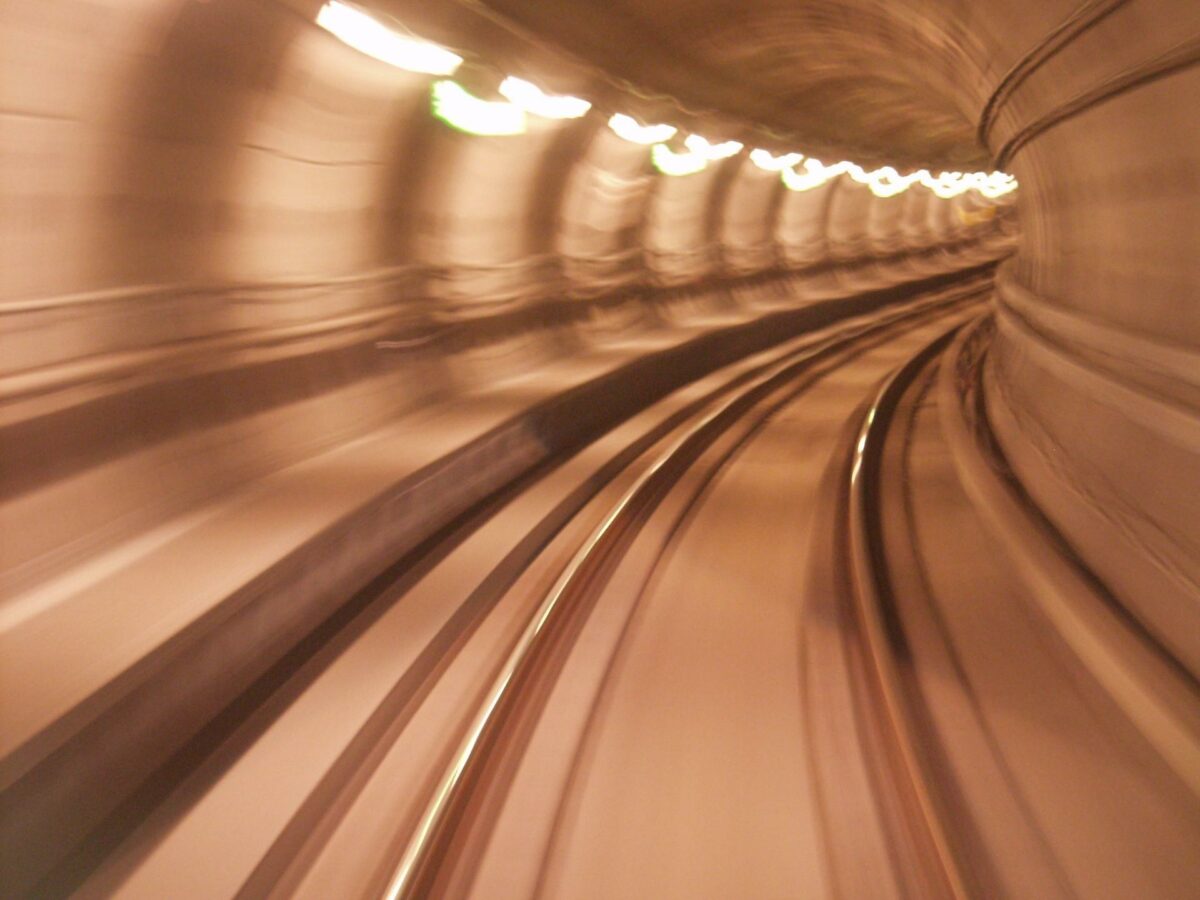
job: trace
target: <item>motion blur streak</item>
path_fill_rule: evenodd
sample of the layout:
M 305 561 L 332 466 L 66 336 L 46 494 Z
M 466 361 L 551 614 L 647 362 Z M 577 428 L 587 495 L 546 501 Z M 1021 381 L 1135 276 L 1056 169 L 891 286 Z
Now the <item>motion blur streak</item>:
M 6 0 L 0 8 L 0 893 L 12 898 L 694 898 L 1195 900 L 1200 860 L 1200 123 L 1200 4 L 1190 0 L 857 0 Z
M 316 18 L 317 24 L 354 48 L 376 59 L 413 72 L 440 75 L 451 75 L 462 62 L 462 58 L 452 52 L 426 41 L 397 33 L 362 11 L 346 4 L 332 0 L 322 6 Z
M 579 118 L 587 113 L 591 107 L 591 103 L 580 98 L 569 96 L 549 96 L 534 84 L 509 75 L 500 85 L 499 92 L 507 99 L 526 111 L 546 118 L 561 119 Z
M 435 116 L 450 125 L 470 134 L 485 136 L 522 134 L 526 129 L 526 118 L 524 110 L 514 103 L 501 101 L 485 101 L 473 96 L 455 82 L 443 80 L 434 83 L 432 87 L 432 109 Z
M 711 161 L 726 159 L 739 153 L 743 148 L 743 144 L 736 141 L 728 141 L 716 143 L 712 143 L 699 135 L 691 134 L 684 141 L 686 148 L 692 153 Z
M 663 124 L 642 125 L 631 117 L 620 113 L 615 113 L 609 120 L 609 126 L 617 135 L 630 142 L 641 144 L 655 144 L 668 140 L 676 134 L 677 130 L 674 126 Z
M 763 149 L 756 149 L 751 151 L 750 158 L 753 163 L 766 171 L 780 171 L 793 167 L 803 159 L 803 154 L 797 153 L 787 153 L 777 156 Z
M 710 158 L 702 154 L 690 150 L 685 153 L 677 153 L 665 144 L 657 144 L 652 147 L 651 159 L 656 169 L 664 175 L 677 176 L 694 174 L 704 170 L 707 166 Z

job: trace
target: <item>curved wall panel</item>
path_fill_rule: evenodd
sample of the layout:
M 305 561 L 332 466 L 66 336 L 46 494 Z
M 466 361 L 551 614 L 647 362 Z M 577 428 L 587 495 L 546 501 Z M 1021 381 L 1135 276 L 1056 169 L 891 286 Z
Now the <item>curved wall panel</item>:
M 1200 188 L 1200 123 L 1182 112 L 1200 105 L 1200 8 L 1191 2 L 1156 4 L 1123 3 L 1024 76 L 1000 106 L 988 134 L 991 146 L 1020 178 L 1022 231 L 1017 254 L 1005 267 L 998 284 L 1000 326 L 988 371 L 994 426 L 1021 482 L 1074 548 L 1146 631 L 1194 674 L 1200 674 L 1200 506 L 1200 309 L 1194 291 L 1200 280 L 1200 211 L 1194 201 Z
M 832 261 L 841 262 L 852 260 L 870 254 L 870 249 L 867 231 L 871 209 L 877 201 L 867 187 L 856 182 L 846 175 L 839 177 L 839 186 L 833 193 L 827 214 L 826 229 L 827 251 Z
M 135 8 L 80 4 L 81 21 L 47 22 L 41 4 L 9 4 L 4 28 L 30 37 L 35 60 L 51 59 L 52 71 L 19 70 L 4 82 L 20 93 L 5 101 L 4 141 L 39 147 L 3 232 L 7 243 L 0 383 L 4 429 L 4 518 L 26 524 L 3 543 L 5 579 L 36 577 L 238 483 L 308 456 L 377 425 L 426 393 L 417 379 L 382 370 L 373 343 L 403 319 L 408 270 L 379 254 L 380 198 L 397 128 L 426 123 L 427 80 L 363 57 L 280 4 L 160 3 Z M 68 229 L 31 211 L 46 205 L 77 224 Z M 81 54 L 92 63 L 82 70 L 67 61 Z
M 629 286 L 644 278 L 639 233 L 654 177 L 645 148 L 622 140 L 606 127 L 600 127 L 587 150 L 570 170 L 561 208 L 555 246 L 574 292 L 590 296 Z
M 512 137 L 479 137 L 439 126 L 430 165 L 424 173 L 428 185 L 423 192 L 420 220 L 420 257 L 437 281 L 431 286 L 437 314 L 452 317 L 471 314 L 527 296 L 545 280 L 538 264 L 544 262 L 530 225 L 530 198 L 541 160 L 554 133 L 549 129 Z
M 624 142 L 604 126 L 600 110 L 579 121 L 530 120 L 529 134 L 481 138 L 456 131 L 429 115 L 429 78 L 363 56 L 313 24 L 318 2 L 137 0 L 50 4 L 16 0 L 0 13 L 6 36 L 2 139 L 11 164 L 2 230 L 6 274 L 0 298 L 0 415 L 5 457 L 0 483 L 5 521 L 22 523 L 3 547 L 4 582 L 17 591 L 248 481 L 369 432 L 428 399 L 521 371 L 575 346 L 563 329 L 587 319 L 587 304 L 635 289 L 652 303 L 654 286 L 714 291 L 727 279 L 876 257 L 882 249 L 954 239 L 949 230 L 912 236 L 908 218 L 881 209 L 951 206 L 909 190 L 905 200 L 878 200 L 846 177 L 808 192 L 791 192 L 739 156 L 681 178 L 653 173 L 645 146 Z
M 904 213 L 907 207 L 909 195 L 915 195 L 921 192 L 907 191 L 902 194 L 888 198 L 877 198 L 868 209 L 865 226 L 867 245 L 871 253 L 877 256 L 885 256 L 902 252 L 905 248 L 905 237 L 902 229 Z
M 833 179 L 818 187 L 805 191 L 786 191 L 781 204 L 778 223 L 778 239 L 787 265 L 800 268 L 828 260 L 827 229 L 831 204 L 842 183 L 842 179 Z
M 651 273 L 656 283 L 666 286 L 698 281 L 713 272 L 718 264 L 718 251 L 710 226 L 709 209 L 712 194 L 721 189 L 721 168 L 729 163 L 710 164 L 704 171 L 688 176 L 661 176 L 656 179 L 643 224 L 641 238 Z
M 785 191 L 778 174 L 764 171 L 744 159 L 737 168 L 724 203 L 720 207 L 721 220 L 719 225 L 723 259 L 728 270 L 735 272 L 761 272 L 770 269 L 779 264 L 779 251 L 776 241 L 778 217 Z

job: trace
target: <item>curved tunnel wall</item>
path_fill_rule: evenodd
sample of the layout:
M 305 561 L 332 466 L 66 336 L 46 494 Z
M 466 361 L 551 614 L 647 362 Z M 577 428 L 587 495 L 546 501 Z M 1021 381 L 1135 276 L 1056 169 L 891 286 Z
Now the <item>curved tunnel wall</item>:
M 618 139 L 598 112 L 575 122 L 536 122 L 526 136 L 484 138 L 455 132 L 429 115 L 429 80 L 361 56 L 313 25 L 316 0 L 92 0 L 71 4 L 13 0 L 0 13 L 0 113 L 6 165 L 0 305 L 0 522 L 5 596 L 36 600 L 38 587 L 117 546 L 134 555 L 204 515 L 207 501 L 400 421 L 405 413 L 570 359 L 575 350 L 669 326 L 677 298 L 740 304 L 759 286 L 788 285 L 793 302 L 887 266 L 934 273 L 965 244 L 1009 229 L 1008 207 L 969 193 L 945 201 L 922 189 L 880 199 L 846 176 L 805 192 L 789 191 L 741 155 L 678 179 L 654 171 L 647 148 Z M 1200 672 L 1200 511 L 1200 315 L 1196 307 L 1200 125 L 1184 113 L 1200 101 L 1195 49 L 1200 9 L 1182 0 L 1155 7 L 1130 1 L 1086 4 L 901 4 L 957 43 L 946 59 L 973 60 L 952 91 L 964 110 L 981 110 L 987 148 L 1021 179 L 1019 248 L 998 277 L 996 334 L 985 375 L 990 422 L 1024 489 L 1122 604 L 1192 673 Z M 1064 21 L 1085 23 L 1060 46 L 1046 41 Z
M 511 374 L 571 351 L 570 325 L 587 317 L 587 304 L 619 294 L 644 304 L 661 288 L 714 290 L 723 282 L 831 262 L 849 263 L 986 234 L 992 223 L 960 224 L 956 201 L 930 200 L 921 189 L 884 201 L 846 177 L 810 192 L 793 194 L 739 155 L 684 178 L 654 173 L 647 148 L 618 139 L 596 113 L 578 122 L 539 120 L 521 137 L 480 137 L 453 131 L 428 113 L 429 77 L 407 73 L 361 55 L 312 24 L 318 3 L 144 1 L 134 5 L 96 0 L 69 7 L 31 2 L 6 4 L 0 27 L 22 40 L 6 61 L 3 139 L 15 164 L 6 202 L 3 364 L 5 579 L 18 589 L 240 484 L 352 439 L 435 397 Z M 380 340 L 417 350 L 383 353 Z
M 1001 444 L 1022 484 L 1072 547 L 1149 634 L 1194 675 L 1200 674 L 1200 315 L 1196 292 L 1200 279 L 1200 122 L 1190 113 L 1200 102 L 1200 5 L 1127 3 L 1090 4 L 1066 43 L 1057 47 L 1032 39 L 1029 53 L 981 121 L 989 146 L 1020 180 L 1021 235 L 1017 252 L 1001 269 L 997 294 L 997 333 L 987 372 L 989 413 Z M 1042 35 L 1058 22 L 1046 11 Z

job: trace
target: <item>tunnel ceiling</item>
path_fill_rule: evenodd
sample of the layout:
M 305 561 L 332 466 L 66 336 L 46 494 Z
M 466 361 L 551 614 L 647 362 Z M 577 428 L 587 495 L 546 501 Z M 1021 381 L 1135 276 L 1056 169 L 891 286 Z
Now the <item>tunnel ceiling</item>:
M 668 95 L 688 108 L 713 112 L 767 129 L 811 154 L 840 154 L 861 160 L 913 166 L 983 168 L 990 162 L 973 135 L 979 53 L 968 46 L 966 32 L 904 0 L 663 0 L 650 4 L 619 0 L 481 0 L 492 11 L 608 73 L 643 89 Z

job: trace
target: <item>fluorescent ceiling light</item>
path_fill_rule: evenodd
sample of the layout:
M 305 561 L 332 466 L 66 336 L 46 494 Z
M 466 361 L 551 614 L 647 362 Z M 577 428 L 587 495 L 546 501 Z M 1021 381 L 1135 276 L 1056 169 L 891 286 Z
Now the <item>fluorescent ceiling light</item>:
M 726 159 L 739 153 L 743 148 L 743 144 L 736 141 L 730 141 L 714 144 L 697 134 L 691 134 L 684 141 L 686 147 L 693 153 L 711 161 Z
M 970 188 L 970 184 L 964 180 L 962 172 L 941 172 L 936 178 L 927 171 L 923 170 L 920 174 L 920 183 L 940 198 L 949 199 L 958 196 Z
M 995 198 L 1016 190 L 1018 186 L 1018 182 L 1014 176 L 1000 171 L 996 171 L 984 176 L 983 183 L 976 188 L 986 197 Z M 981 175 L 984 173 L 976 173 Z
M 986 173 L 982 172 L 967 173 L 955 172 L 942 172 L 936 177 L 923 170 L 919 173 L 921 183 L 939 197 L 947 199 L 957 196 L 969 190 L 975 190 L 989 198 L 995 198 L 1016 190 L 1018 186 L 1016 179 L 1007 173 L 999 172 Z
M 535 85 L 520 78 L 509 76 L 501 84 L 499 88 L 500 94 L 527 112 L 546 118 L 557 119 L 573 119 L 581 117 L 589 111 L 592 104 L 584 99 L 567 95 L 548 95 Z
M 807 171 L 802 174 L 795 171 L 794 167 L 790 167 L 781 170 L 782 181 L 789 190 L 800 192 L 811 190 L 823 185 L 827 180 L 821 173 Z
M 907 176 L 903 176 L 894 168 L 890 166 L 885 166 L 866 174 L 866 184 L 874 195 L 881 198 L 887 198 L 899 195 L 908 189 L 911 185 L 920 181 L 921 173 L 917 172 Z
M 751 151 L 750 156 L 751 161 L 761 169 L 771 172 L 778 172 L 793 167 L 804 158 L 802 153 L 789 153 L 776 156 L 763 149 L 756 149 Z
M 630 142 L 641 144 L 657 144 L 670 139 L 676 134 L 677 130 L 674 126 L 664 124 L 642 125 L 630 116 L 618 113 L 611 117 L 608 124 L 617 135 Z
M 435 116 L 454 128 L 471 134 L 489 136 L 506 136 L 524 133 L 526 126 L 525 110 L 511 103 L 500 101 L 485 101 L 475 97 L 453 81 L 441 80 L 432 85 L 432 111 Z
M 397 32 L 358 8 L 333 0 L 320 7 L 315 23 L 348 45 L 373 58 L 408 71 L 437 75 L 449 75 L 456 71 L 463 60 L 460 56 L 436 44 Z
M 671 150 L 666 144 L 658 143 L 653 146 L 651 152 L 652 163 L 660 173 L 670 176 L 682 176 L 698 173 L 707 167 L 708 160 L 699 154 L 693 152 L 685 153 L 677 153 Z
M 805 170 L 803 174 L 797 173 L 793 166 L 782 170 L 782 179 L 786 187 L 794 191 L 806 191 L 821 186 L 833 178 L 845 172 L 852 172 L 856 169 L 861 174 L 862 170 L 853 164 L 845 162 L 827 166 L 819 160 L 810 157 L 804 160 L 803 166 Z
M 867 176 L 862 167 L 852 162 L 843 160 L 829 166 L 825 166 L 819 161 L 811 158 L 805 161 L 805 166 L 811 171 L 819 171 L 825 179 L 829 180 L 842 174 L 849 174 L 852 180 L 866 184 Z

